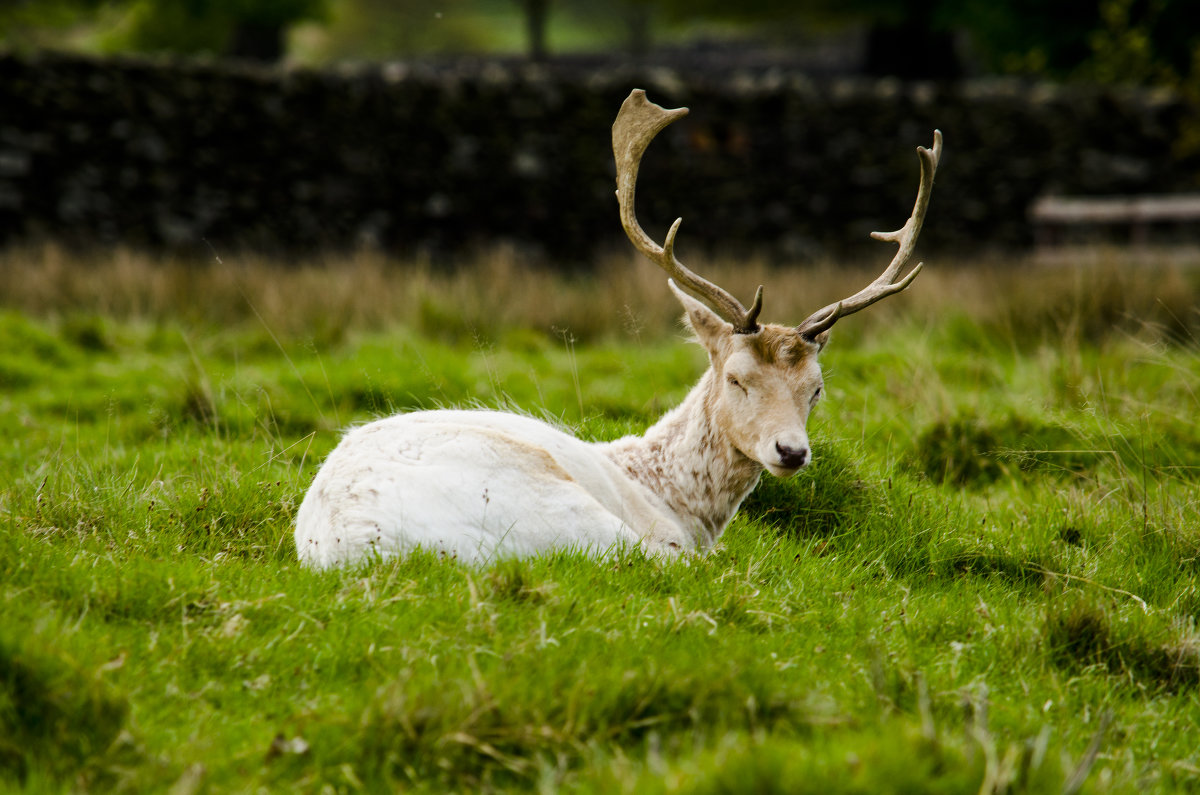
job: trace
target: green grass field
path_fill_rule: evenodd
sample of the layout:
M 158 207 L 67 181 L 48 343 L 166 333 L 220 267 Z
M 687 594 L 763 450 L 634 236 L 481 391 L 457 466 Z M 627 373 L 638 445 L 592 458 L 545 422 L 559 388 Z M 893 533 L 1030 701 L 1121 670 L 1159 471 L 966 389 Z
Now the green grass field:
M 1200 271 L 1176 266 L 999 267 L 931 264 L 908 294 L 840 324 L 823 358 L 828 395 L 810 422 L 816 463 L 793 480 L 764 479 L 712 554 L 666 563 L 632 554 L 601 561 L 568 554 L 474 568 L 428 556 L 318 574 L 297 567 L 290 523 L 308 482 L 344 426 L 394 411 L 445 405 L 512 406 L 553 417 L 590 439 L 637 432 L 683 396 L 704 367 L 701 350 L 682 341 L 665 283 L 632 261 L 575 281 L 527 273 L 504 261 L 449 275 L 361 260 L 284 270 L 261 262 L 199 266 L 118 256 L 80 261 L 53 249 L 7 252 L 0 267 L 0 785 L 17 790 L 264 791 L 919 792 L 1200 791 L 1200 364 L 1194 335 Z M 796 318 L 863 283 L 864 270 L 767 271 L 755 264 L 717 271 L 740 295 L 767 281 L 766 319 Z

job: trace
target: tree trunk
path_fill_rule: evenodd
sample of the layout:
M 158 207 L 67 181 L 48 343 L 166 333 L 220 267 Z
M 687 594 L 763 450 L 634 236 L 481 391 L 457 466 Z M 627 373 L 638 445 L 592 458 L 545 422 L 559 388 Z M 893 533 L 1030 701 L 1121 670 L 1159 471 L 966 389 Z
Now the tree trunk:
M 525 12 L 528 38 L 528 57 L 534 61 L 543 61 L 548 57 L 547 38 L 546 32 L 548 24 L 550 0 L 523 0 L 522 4 Z
M 649 54 L 652 46 L 651 27 L 652 10 L 648 4 L 644 3 L 630 4 L 625 14 L 629 38 L 630 53 L 635 61 L 642 62 Z

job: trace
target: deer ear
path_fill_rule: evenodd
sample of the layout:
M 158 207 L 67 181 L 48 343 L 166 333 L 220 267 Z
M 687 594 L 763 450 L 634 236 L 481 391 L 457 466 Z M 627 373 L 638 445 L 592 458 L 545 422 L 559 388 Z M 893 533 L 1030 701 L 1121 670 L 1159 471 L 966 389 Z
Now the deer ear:
M 818 353 L 823 350 L 828 343 L 831 335 L 831 329 L 826 329 L 810 339 L 806 338 L 810 343 L 815 345 Z
M 725 344 L 733 332 L 733 326 L 724 320 L 704 304 L 681 290 L 670 278 L 667 283 L 685 310 L 688 324 L 695 333 L 702 344 L 713 355 L 724 349 Z

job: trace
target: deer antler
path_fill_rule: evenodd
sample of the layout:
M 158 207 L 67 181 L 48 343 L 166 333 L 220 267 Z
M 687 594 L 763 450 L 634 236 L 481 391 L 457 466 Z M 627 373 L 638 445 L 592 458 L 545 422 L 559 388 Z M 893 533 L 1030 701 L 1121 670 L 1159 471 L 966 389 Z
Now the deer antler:
M 911 258 L 926 214 L 935 174 L 942 152 L 942 133 L 935 129 L 933 150 L 917 147 L 921 172 L 918 193 L 912 214 L 901 229 L 891 232 L 874 232 L 870 235 L 877 240 L 898 243 L 899 249 L 888 267 L 868 286 L 852 296 L 818 310 L 797 326 L 797 331 L 805 338 L 811 340 L 828 329 L 841 317 L 857 312 L 886 297 L 906 289 L 922 269 L 923 263 L 919 262 L 908 274 L 897 282 L 897 276 Z
M 702 301 L 733 326 L 737 333 L 752 333 L 758 331 L 757 317 L 762 307 L 762 286 L 758 288 L 752 308 L 748 310 L 727 291 L 692 272 L 674 257 L 674 243 L 682 218 L 677 219 L 668 232 L 663 246 L 659 246 L 641 227 L 635 216 L 635 190 L 641 159 L 653 138 L 669 124 L 689 113 L 687 108 L 665 109 L 647 100 L 644 90 L 636 89 L 624 100 L 612 129 L 613 150 L 616 161 L 617 193 L 622 225 L 634 247 L 658 265 L 684 289 Z

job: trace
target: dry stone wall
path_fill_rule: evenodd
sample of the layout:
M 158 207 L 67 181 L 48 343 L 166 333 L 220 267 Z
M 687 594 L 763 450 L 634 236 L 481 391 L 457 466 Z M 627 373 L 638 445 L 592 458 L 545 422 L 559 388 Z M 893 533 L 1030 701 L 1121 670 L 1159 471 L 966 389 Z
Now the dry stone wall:
M 1174 146 L 1184 125 L 1196 125 L 1196 111 L 1172 95 L 998 82 L 966 82 L 942 85 L 839 79 L 814 80 L 784 70 L 726 71 L 643 69 L 610 64 L 576 69 L 493 62 L 388 65 L 337 70 L 272 70 L 225 64 L 42 55 L 0 55 L 0 244 L 38 237 L 183 249 L 251 247 L 285 254 L 368 245 L 399 251 L 450 255 L 502 241 L 562 263 L 581 263 L 624 241 L 617 220 L 609 129 L 619 103 L 632 87 L 644 87 L 660 105 L 693 107 L 692 116 L 667 130 L 650 150 L 643 172 L 638 214 L 657 237 L 678 214 L 685 218 L 680 245 L 730 253 L 750 246 L 793 259 L 858 251 L 871 230 L 898 227 L 911 207 L 917 179 L 916 145 L 930 145 L 935 126 L 945 133 L 946 148 L 923 245 L 950 250 L 1024 246 L 1031 241 L 1026 209 L 1039 194 L 1175 193 L 1198 189 L 1200 163 Z

